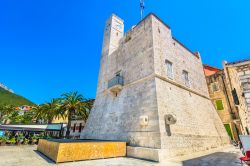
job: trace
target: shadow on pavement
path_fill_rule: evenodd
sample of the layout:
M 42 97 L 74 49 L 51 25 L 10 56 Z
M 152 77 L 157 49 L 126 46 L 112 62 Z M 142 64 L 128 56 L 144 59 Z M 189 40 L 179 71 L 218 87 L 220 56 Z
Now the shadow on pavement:
M 46 156 L 40 152 L 36 150 L 33 151 L 37 154 L 49 163 L 51 163 L 55 164 L 55 162 L 50 159 Z
M 212 154 L 200 157 L 189 160 L 183 161 L 183 166 L 241 166 L 241 163 L 239 159 L 239 154 L 235 153 L 225 152 L 217 152 Z

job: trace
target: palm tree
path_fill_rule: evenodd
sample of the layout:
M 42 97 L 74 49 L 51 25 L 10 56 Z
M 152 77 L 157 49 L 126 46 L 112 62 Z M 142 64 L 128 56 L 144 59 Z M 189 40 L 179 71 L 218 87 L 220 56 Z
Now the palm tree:
M 76 115 L 78 118 L 79 119 L 81 119 L 85 121 L 86 122 L 89 116 L 91 110 L 93 106 L 94 100 L 94 99 L 87 100 L 86 98 L 86 100 L 82 102 L 82 107 L 86 108 L 84 110 L 84 111 L 77 112 Z
M 86 119 L 86 116 L 88 116 L 87 109 L 87 105 L 83 103 L 87 100 L 81 95 L 77 93 L 79 92 L 71 92 L 63 94 L 62 93 L 61 105 L 62 103 L 61 107 L 60 112 L 61 110 L 61 116 L 67 116 L 68 120 L 66 135 L 66 138 L 69 139 L 70 137 L 70 133 L 71 123 L 73 115 L 84 115 Z
M 37 105 L 37 106 L 33 108 L 33 111 L 35 115 L 36 121 L 38 121 L 40 119 L 44 120 L 48 122 L 48 124 L 51 124 L 54 118 L 59 117 L 60 115 L 60 106 L 59 99 L 52 99 L 51 101 L 41 105 Z
M 37 105 L 33 107 L 31 111 L 34 113 L 34 118 L 36 121 L 37 124 L 39 120 L 43 119 L 43 112 L 42 105 Z
M 37 124 L 39 121 L 40 120 L 45 121 L 47 116 L 46 117 L 45 105 L 43 104 L 41 105 L 37 105 L 32 108 L 32 112 L 34 113 L 34 118 L 36 121 Z
M 44 120 L 45 118 L 48 122 L 48 124 L 51 124 L 54 118 L 56 118 L 60 116 L 60 111 L 59 113 L 60 107 L 59 99 L 52 99 L 51 102 L 48 102 L 42 105 L 43 114 Z

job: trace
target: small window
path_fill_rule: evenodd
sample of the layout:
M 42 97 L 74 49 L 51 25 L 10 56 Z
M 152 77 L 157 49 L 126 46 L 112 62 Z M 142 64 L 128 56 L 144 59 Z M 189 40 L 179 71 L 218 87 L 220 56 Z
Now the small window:
M 217 82 L 215 82 L 211 84 L 211 88 L 212 92 L 216 92 L 219 91 L 219 87 Z
M 173 79 L 173 66 L 172 62 L 171 62 L 167 60 L 166 61 L 167 77 L 169 77 L 167 78 Z
M 223 110 L 224 108 L 222 100 L 216 100 L 216 109 L 219 110 Z
M 73 131 L 74 133 L 76 129 L 76 124 L 74 124 Z
M 186 71 L 184 69 L 182 73 L 185 86 L 190 87 L 189 73 Z
M 79 128 L 79 134 L 82 130 L 82 123 L 80 123 Z
M 235 105 L 239 105 L 239 101 L 236 89 L 235 88 L 232 90 L 232 94 Z

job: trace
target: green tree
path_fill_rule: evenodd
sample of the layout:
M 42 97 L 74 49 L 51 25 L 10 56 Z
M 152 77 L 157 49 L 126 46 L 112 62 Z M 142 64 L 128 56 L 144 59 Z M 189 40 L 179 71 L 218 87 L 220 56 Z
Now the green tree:
M 83 108 L 85 108 L 80 111 L 76 112 L 75 117 L 76 115 L 77 119 L 80 119 L 85 121 L 86 122 L 89 116 L 91 110 L 93 106 L 94 100 L 92 99 L 90 100 L 86 100 L 81 103 Z
M 39 120 L 45 120 L 44 117 L 45 117 L 45 113 L 43 105 L 37 105 L 32 108 L 33 115 L 34 113 L 34 118 L 36 122 L 37 124 Z
M 19 112 L 16 111 L 14 111 L 9 114 L 8 115 L 8 120 L 9 120 L 11 124 L 20 124 L 22 120 L 22 116 L 17 113 Z
M 9 117 L 14 111 L 15 113 L 15 109 L 17 109 L 12 105 L 0 105 L 0 122 L 5 124 L 9 119 Z
M 53 99 L 49 102 L 47 102 L 44 104 L 35 106 L 32 110 L 32 111 L 34 115 L 34 119 L 35 117 L 36 122 L 38 122 L 38 120 L 42 120 L 48 122 L 46 123 L 51 124 L 54 118 L 59 117 L 61 116 L 60 112 L 59 109 L 60 111 L 60 106 L 59 99 Z
M 70 139 L 70 130 L 72 118 L 75 115 L 82 115 L 84 118 L 86 120 L 88 116 L 89 112 L 88 108 L 90 107 L 84 102 L 88 101 L 81 95 L 77 93 L 79 92 L 70 92 L 68 93 L 62 94 L 61 105 L 60 112 L 61 116 L 66 116 L 68 119 L 67 129 L 66 134 L 66 138 Z
M 48 102 L 42 105 L 41 108 L 42 106 L 42 112 L 43 110 L 42 117 L 49 123 L 47 124 L 51 124 L 54 118 L 56 118 L 60 116 L 61 115 L 60 112 L 60 106 L 61 106 L 59 102 L 59 99 L 52 99 L 51 102 Z
M 2 122 L 5 115 L 6 115 L 6 111 L 4 107 L 4 105 L 0 105 L 0 124 Z
M 34 121 L 34 113 L 31 111 L 27 111 L 29 112 L 25 112 L 24 115 L 21 116 L 21 123 L 24 124 L 29 124 L 34 123 L 33 119 Z

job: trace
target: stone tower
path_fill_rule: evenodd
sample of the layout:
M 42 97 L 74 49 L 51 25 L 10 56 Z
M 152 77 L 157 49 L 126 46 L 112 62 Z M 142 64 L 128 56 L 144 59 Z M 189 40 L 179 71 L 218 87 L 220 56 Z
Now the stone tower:
M 114 140 L 128 141 L 127 154 L 129 156 L 158 161 L 171 157 L 201 151 L 222 146 L 229 143 L 229 139 L 221 121 L 210 100 L 203 70 L 202 62 L 199 53 L 193 53 L 176 39 L 172 37 L 170 27 L 153 14 L 149 14 L 148 16 L 125 34 L 123 21 L 113 14 L 107 22 L 105 29 L 103 47 L 97 92 L 94 106 L 81 137 L 85 139 Z

